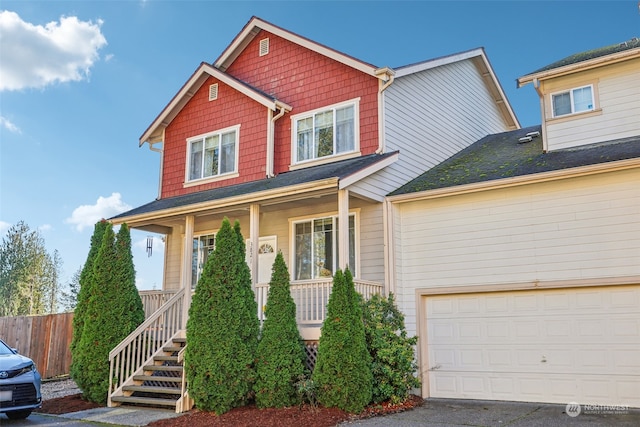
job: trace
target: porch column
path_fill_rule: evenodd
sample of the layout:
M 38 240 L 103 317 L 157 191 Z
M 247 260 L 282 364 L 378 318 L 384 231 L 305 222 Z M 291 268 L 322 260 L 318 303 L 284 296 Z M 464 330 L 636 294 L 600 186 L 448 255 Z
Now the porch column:
M 185 227 L 182 262 L 182 267 L 181 288 L 185 290 L 183 313 L 183 327 L 186 328 L 188 317 L 189 308 L 191 303 L 191 285 L 192 275 L 193 241 L 195 217 L 192 215 L 187 215 L 185 218 Z
M 349 191 L 345 189 L 338 190 L 338 249 L 339 253 L 338 268 L 343 270 L 348 266 L 349 260 Z M 351 270 L 352 275 L 356 273 Z M 353 269 L 353 266 L 349 266 L 350 269 Z
M 252 274 L 252 284 L 254 288 L 258 281 L 259 272 L 258 271 L 258 261 L 259 239 L 259 224 L 260 204 L 250 204 L 250 246 L 249 250 L 251 263 L 250 267 Z

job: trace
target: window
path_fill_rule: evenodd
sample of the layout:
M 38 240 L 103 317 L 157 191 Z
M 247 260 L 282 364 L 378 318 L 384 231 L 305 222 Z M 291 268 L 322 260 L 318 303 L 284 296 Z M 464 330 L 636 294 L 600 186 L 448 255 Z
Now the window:
M 215 234 L 209 234 L 196 237 L 193 238 L 192 269 L 192 282 L 191 286 L 194 290 L 197 284 L 197 283 L 200 278 L 208 257 L 213 251 L 215 247 Z
M 295 222 L 293 226 L 294 230 L 294 280 L 314 279 L 328 277 L 332 277 L 338 264 L 338 220 L 336 216 Z M 355 237 L 355 215 L 351 214 L 349 218 L 349 267 L 354 275 L 356 270 Z
M 352 102 L 348 104 L 344 104 L 294 117 L 293 135 L 294 143 L 294 163 L 303 162 L 354 151 L 358 149 L 357 136 L 357 104 Z
M 188 181 L 192 181 L 200 179 L 219 176 L 230 173 L 236 172 L 237 166 L 237 161 L 238 127 L 189 139 L 187 142 L 188 150 Z
M 553 115 L 555 117 L 582 112 L 586 111 L 590 111 L 594 109 L 593 87 L 592 85 L 582 87 L 559 93 L 551 94 L 552 101 Z

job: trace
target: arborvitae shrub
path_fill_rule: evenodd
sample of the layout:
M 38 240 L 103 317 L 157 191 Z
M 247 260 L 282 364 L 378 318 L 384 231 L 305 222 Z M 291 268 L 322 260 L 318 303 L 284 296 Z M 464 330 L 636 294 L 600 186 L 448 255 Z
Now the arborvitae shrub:
M 78 345 L 82 336 L 85 320 L 85 315 L 94 282 L 93 271 L 94 262 L 102 243 L 103 236 L 108 224 L 107 220 L 101 220 L 94 225 L 94 231 L 92 236 L 88 255 L 80 274 L 79 283 L 80 287 L 77 298 L 77 303 L 74 312 L 72 327 L 73 332 L 70 348 L 72 359 L 70 370 L 71 377 L 79 384 L 83 382 L 83 376 L 86 375 L 86 370 L 82 356 L 78 351 Z
M 93 264 L 93 284 L 85 313 L 84 327 L 76 350 L 81 356 L 83 372 L 76 380 L 86 400 L 102 404 L 106 403 L 109 383 L 109 352 L 135 329 L 144 319 L 144 314 L 138 293 L 135 287 L 135 274 L 132 267 L 129 233 L 127 227 L 119 233 L 120 242 L 115 241 L 112 224 L 107 224 L 101 244 Z
M 187 348 L 185 352 L 185 366 L 189 387 L 189 393 L 198 408 L 220 414 L 247 403 L 255 380 L 255 369 L 254 364 L 258 340 L 259 326 L 257 307 L 252 289 L 250 272 L 245 260 L 244 245 L 238 223 L 232 228 L 229 220 L 225 218 L 216 236 L 215 249 L 208 259 L 196 288 L 189 312 L 189 319 L 187 323 Z
M 373 402 L 378 403 L 389 400 L 395 404 L 405 400 L 412 389 L 420 387 L 420 381 L 415 375 L 417 371 L 417 366 L 415 360 L 414 347 L 417 343 L 417 337 L 407 337 L 403 315 L 395 305 L 393 294 L 386 298 L 375 294 L 370 300 L 363 303 L 363 316 L 367 346 L 372 359 L 373 387 Z
M 256 366 L 257 376 L 254 387 L 257 406 L 261 408 L 272 407 L 283 407 L 292 406 L 299 403 L 300 399 L 295 384 L 304 373 L 306 356 L 303 343 L 297 327 L 296 316 L 296 307 L 290 292 L 290 286 L 289 273 L 282 254 L 278 252 L 273 265 L 268 298 L 265 311 L 266 319 L 263 324 L 262 332 L 258 347 Z
M 318 350 L 318 357 L 312 377 L 317 387 L 317 395 L 319 403 L 326 407 L 337 407 L 348 412 L 355 413 L 360 413 L 371 400 L 372 394 L 372 385 L 371 360 L 366 346 L 363 321 L 358 295 L 355 291 L 352 275 L 347 268 L 344 274 L 339 269 L 334 276 L 332 292 L 328 302 L 326 319 L 322 327 Z

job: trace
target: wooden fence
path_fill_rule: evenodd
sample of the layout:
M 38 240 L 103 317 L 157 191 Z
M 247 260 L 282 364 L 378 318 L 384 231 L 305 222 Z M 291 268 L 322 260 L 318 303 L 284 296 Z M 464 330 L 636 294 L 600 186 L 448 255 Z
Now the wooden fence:
M 70 374 L 71 354 L 69 347 L 72 339 L 73 330 L 72 325 L 73 313 L 56 314 L 35 316 L 0 317 L 0 338 L 12 348 L 17 348 L 20 353 L 34 360 L 39 371 L 44 379 Z

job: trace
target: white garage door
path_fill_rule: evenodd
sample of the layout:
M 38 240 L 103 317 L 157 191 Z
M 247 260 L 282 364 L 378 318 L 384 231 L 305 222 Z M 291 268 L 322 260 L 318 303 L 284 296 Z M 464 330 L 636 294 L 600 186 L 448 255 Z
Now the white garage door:
M 429 393 L 431 397 L 526 401 L 561 403 L 575 402 L 587 404 L 614 404 L 640 407 L 640 286 L 625 286 L 535 291 L 484 293 L 425 297 L 427 359 L 422 369 L 428 369 Z

